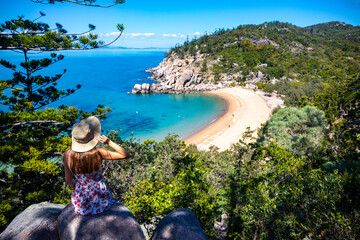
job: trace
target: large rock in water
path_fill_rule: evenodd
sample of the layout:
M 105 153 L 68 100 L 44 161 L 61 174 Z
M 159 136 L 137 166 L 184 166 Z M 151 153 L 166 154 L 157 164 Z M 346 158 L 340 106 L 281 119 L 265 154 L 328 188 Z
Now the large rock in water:
M 141 86 L 141 93 L 148 93 L 150 89 L 150 84 L 148 83 L 143 83 Z
M 161 219 L 154 232 L 150 240 L 208 240 L 208 238 L 202 229 L 199 222 L 196 217 L 194 213 L 189 210 L 185 209 L 177 209 L 166 216 L 162 219 Z
M 135 84 L 132 90 L 132 94 L 136 94 L 141 92 L 142 88 L 142 85 L 138 84 Z
M 129 209 L 122 204 L 116 203 L 107 211 L 99 214 L 86 216 L 79 215 L 75 213 L 71 204 L 68 205 L 62 212 L 58 218 L 58 229 L 60 240 L 88 240 L 86 239 L 96 240 L 145 240 L 145 237 L 139 224 Z
M 16 216 L 6 229 L 0 234 L 0 240 L 15 240 L 19 239 L 24 240 L 35 240 L 42 239 L 53 240 L 51 239 L 58 240 L 58 235 L 56 223 L 56 219 L 64 208 L 66 205 L 55 204 L 45 202 L 37 204 L 34 204 L 25 209 L 23 212 Z

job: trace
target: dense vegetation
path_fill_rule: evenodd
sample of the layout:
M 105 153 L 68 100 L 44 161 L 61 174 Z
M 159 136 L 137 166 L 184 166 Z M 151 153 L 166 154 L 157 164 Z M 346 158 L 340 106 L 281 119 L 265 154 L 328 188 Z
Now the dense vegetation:
M 269 91 L 276 90 L 287 96 L 288 108 L 277 110 L 259 132 L 257 140 L 250 144 L 245 143 L 252 135 L 249 131 L 229 150 L 220 152 L 214 147 L 207 151 L 200 151 L 194 145 L 187 146 L 175 136 L 170 135 L 160 142 L 150 140 L 140 143 L 135 139 L 123 140 L 114 132 L 108 133 L 109 137 L 120 144 L 131 153 L 132 158 L 122 161 L 105 161 L 103 168 L 106 180 L 109 184 L 115 197 L 129 207 L 140 223 L 144 223 L 151 232 L 153 222 L 177 208 L 184 207 L 192 210 L 211 239 L 360 239 L 360 134 L 359 129 L 360 117 L 359 101 L 360 97 L 359 74 L 359 28 L 333 23 L 317 25 L 304 29 L 285 23 L 269 23 L 261 25 L 242 26 L 233 30 L 221 30 L 173 49 L 178 54 L 196 54 L 196 50 L 222 60 L 212 70 L 216 72 L 254 71 L 260 69 L 259 64 L 267 63 L 267 67 L 262 67 L 267 76 L 261 86 Z M 13 94 L 7 97 L 5 87 L 20 76 L 15 74 L 11 81 L 2 81 L 2 103 L 14 108 L 10 113 L 1 112 L 2 139 L 1 150 L 1 163 L 14 165 L 13 171 L 0 170 L 1 190 L 0 221 L 2 230 L 15 215 L 31 204 L 45 200 L 60 203 L 69 203 L 69 188 L 65 187 L 61 154 L 70 147 L 69 128 L 74 121 L 89 115 L 75 108 L 65 107 L 58 109 L 33 109 L 43 98 L 39 97 L 31 99 L 21 92 L 27 90 L 14 88 Z M 222 213 L 229 215 L 226 232 L 214 227 L 214 222 L 219 221 Z M 257 45 L 253 41 L 265 37 L 277 44 Z M 283 79 L 273 86 L 266 81 L 273 77 Z M 59 56 L 54 56 L 42 63 L 46 66 Z M 3 61 L 2 66 L 13 68 L 10 63 Z M 47 99 L 60 95 L 43 95 Z M 106 113 L 102 108 L 96 114 Z M 24 66 L 30 66 L 30 60 Z
M 245 139 L 252 135 L 248 134 L 228 151 L 218 152 L 215 147 L 209 151 L 198 151 L 195 146 L 185 146 L 172 135 L 160 142 L 147 141 L 143 143 L 121 141 L 135 157 L 119 166 L 106 162 L 107 178 L 118 195 L 135 214 L 140 222 L 151 228 L 151 223 L 178 207 L 187 207 L 195 212 L 208 235 L 215 239 L 225 236 L 230 239 L 355 239 L 360 237 L 359 223 L 360 219 L 359 189 L 360 179 L 360 127 L 359 104 L 360 96 L 359 73 L 360 28 L 337 22 L 316 25 L 305 28 L 300 28 L 287 23 L 274 22 L 260 25 L 241 26 L 232 30 L 220 30 L 172 49 L 167 56 L 175 54 L 181 57 L 206 53 L 204 71 L 209 71 L 221 78 L 222 74 L 243 73 L 242 83 L 253 76 L 251 72 L 261 71 L 265 76 L 258 86 L 270 92 L 275 90 L 284 95 L 288 108 L 277 110 L 261 130 L 258 137 L 253 144 L 245 144 Z M 214 221 L 220 221 L 221 212 L 229 216 L 227 233 L 214 228 Z M 215 60 L 219 60 L 209 69 L 209 63 Z M 280 80 L 271 85 L 272 78 Z
M 286 103 L 295 105 L 301 100 L 312 100 L 319 91 L 323 88 L 322 84 L 330 84 L 358 72 L 360 61 L 360 27 L 356 27 L 339 22 L 333 22 L 301 28 L 288 23 L 276 22 L 270 22 L 258 25 L 243 25 L 230 30 L 220 29 L 213 34 L 203 36 L 191 42 L 187 41 L 182 45 L 171 49 L 168 56 L 174 53 L 180 57 L 184 57 L 188 55 L 205 54 L 206 69 L 212 72 L 214 76 L 221 76 L 221 74 L 232 74 L 240 72 L 242 77 L 238 79 L 239 84 L 252 78 L 260 71 L 264 74 L 264 80 L 258 86 L 268 91 L 276 90 L 280 93 L 287 95 Z M 280 80 L 275 86 L 270 83 L 273 78 Z M 216 60 L 214 64 L 209 64 L 212 60 Z M 302 95 L 307 98 L 302 99 Z
M 246 84 L 248 80 L 254 79 L 260 71 L 264 76 L 256 85 L 268 92 L 276 91 L 284 96 L 287 106 L 302 107 L 308 105 L 313 105 L 324 111 L 330 131 L 336 134 L 332 139 L 334 148 L 337 148 L 336 154 L 342 158 L 350 158 L 354 160 L 359 160 L 359 132 L 360 113 L 359 109 L 360 87 L 359 79 L 360 67 L 360 27 L 338 22 L 332 22 L 301 28 L 288 23 L 276 22 L 271 22 L 258 25 L 245 25 L 229 30 L 220 29 L 213 34 L 203 36 L 190 42 L 186 41 L 183 45 L 171 49 L 167 56 L 174 54 L 180 57 L 184 57 L 188 55 L 205 54 L 204 65 L 214 76 L 213 80 L 221 80 L 221 75 L 241 73 L 242 78 L 237 80 L 240 85 Z M 341 147 L 334 147 L 341 143 Z M 208 63 L 213 61 L 212 66 Z

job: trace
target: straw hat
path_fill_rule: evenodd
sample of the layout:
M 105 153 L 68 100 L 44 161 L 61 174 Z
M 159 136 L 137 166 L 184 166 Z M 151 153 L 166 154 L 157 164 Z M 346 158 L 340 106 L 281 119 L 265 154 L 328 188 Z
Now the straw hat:
M 74 151 L 79 152 L 85 152 L 90 150 L 96 146 L 98 142 L 95 138 L 95 137 L 100 136 L 101 130 L 101 125 L 99 119 L 93 116 L 91 116 L 78 122 L 74 124 L 72 132 L 72 145 L 71 149 Z

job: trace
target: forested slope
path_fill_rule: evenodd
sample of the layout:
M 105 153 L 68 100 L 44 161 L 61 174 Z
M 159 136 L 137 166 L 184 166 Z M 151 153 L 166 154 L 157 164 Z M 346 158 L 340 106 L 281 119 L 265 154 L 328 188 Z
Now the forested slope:
M 350 25 L 340 22 L 332 22 L 315 25 L 303 28 L 288 23 L 276 22 L 270 22 L 258 25 L 243 25 L 233 29 L 221 29 L 212 34 L 208 34 L 192 41 L 186 41 L 183 45 L 175 47 L 168 52 L 167 58 L 194 56 L 201 54 L 204 58 L 195 64 L 202 66 L 202 72 L 208 82 L 217 82 L 235 78 L 231 85 L 246 85 L 250 83 L 255 83 L 257 87 L 269 92 L 276 91 L 285 96 L 285 103 L 289 106 L 301 107 L 309 104 L 316 106 L 325 112 L 330 127 L 338 128 L 338 133 L 343 139 L 347 135 L 357 136 L 358 132 L 357 124 L 360 119 L 359 112 L 359 99 L 360 45 L 360 27 Z M 352 143 L 352 154 L 359 144 L 357 139 L 356 144 Z M 359 158 L 358 152 L 355 158 Z M 355 133 L 350 131 L 356 129 Z M 348 148 L 349 144 L 343 147 Z M 190 63 L 189 68 L 193 67 Z
M 267 91 L 277 91 L 285 95 L 288 108 L 277 110 L 259 132 L 258 137 L 248 144 L 252 134 L 248 132 L 228 150 L 220 152 L 214 146 L 208 151 L 200 151 L 193 145 L 187 146 L 175 136 L 169 136 L 159 143 L 152 140 L 140 142 L 132 138 L 128 140 L 121 139 L 115 131 L 108 133 L 109 137 L 120 144 L 133 155 L 125 161 L 105 161 L 103 167 L 105 178 L 111 188 L 114 197 L 125 204 L 148 229 L 163 216 L 177 208 L 188 208 L 194 212 L 210 239 L 360 239 L 360 137 L 359 28 L 337 22 L 323 24 L 302 28 L 286 23 L 273 22 L 259 25 L 248 25 L 229 30 L 221 30 L 171 49 L 167 58 L 181 58 L 202 56 L 197 62 L 207 81 L 223 81 L 225 76 L 235 75 L 239 77 L 232 85 L 245 85 L 261 72 L 264 76 L 255 84 Z M 69 128 L 76 119 L 86 117 L 89 113 L 80 112 L 75 108 L 69 108 L 66 128 L 49 139 L 57 144 L 57 153 L 47 151 L 48 147 L 44 144 L 43 131 L 50 129 L 32 125 L 30 130 L 38 133 L 39 139 L 32 140 L 30 149 L 19 145 L 8 144 L 7 150 L 18 153 L 19 167 L 12 172 L 0 171 L 1 185 L 0 226 L 3 230 L 15 216 L 30 204 L 43 201 L 69 203 L 71 189 L 65 186 L 61 155 L 70 147 Z M 34 121 L 46 113 L 56 117 L 67 110 L 66 106 L 61 109 L 33 110 L 27 115 Z M 50 164 L 48 160 L 52 160 L 48 169 L 39 168 L 39 163 Z M 6 141 L 21 141 L 15 135 Z M 30 161 L 37 167 L 30 168 L 25 164 Z M 219 223 L 222 214 L 226 214 L 223 223 Z M 92 114 L 106 114 L 104 110 Z M 11 159 L 5 155 L 2 161 Z M 10 130 L 2 132 L 8 135 Z
M 174 53 L 181 57 L 188 55 L 194 56 L 199 52 L 207 55 L 207 60 L 218 59 L 218 63 L 211 66 L 214 74 L 242 72 L 244 78 L 238 80 L 241 81 L 248 77 L 250 72 L 262 71 L 266 76 L 266 80 L 273 78 L 286 78 L 290 80 L 307 81 L 319 79 L 325 80 L 331 77 L 338 76 L 342 76 L 349 65 L 355 65 L 359 63 L 359 59 L 360 27 L 356 27 L 338 22 L 334 22 L 322 24 L 301 28 L 288 23 L 274 22 L 257 25 L 245 25 L 229 30 L 220 29 L 213 34 L 208 34 L 190 42 L 185 42 L 182 46 L 178 46 L 170 50 L 168 56 Z

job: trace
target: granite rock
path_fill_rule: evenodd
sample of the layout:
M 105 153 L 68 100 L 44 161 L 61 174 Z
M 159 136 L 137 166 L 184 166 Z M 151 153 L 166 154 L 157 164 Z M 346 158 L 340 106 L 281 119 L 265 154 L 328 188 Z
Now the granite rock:
M 143 83 L 141 86 L 141 93 L 148 93 L 150 90 L 150 84 L 148 83 Z
M 132 94 L 136 94 L 141 92 L 142 87 L 143 86 L 139 84 L 135 84 L 132 90 Z
M 0 234 L 0 240 L 15 240 L 19 239 L 24 240 L 35 240 L 39 239 L 56 240 L 58 239 L 58 234 L 57 230 L 56 219 L 62 211 L 64 209 L 65 205 L 56 204 L 45 202 L 37 204 L 34 204 L 25 209 L 23 212 L 16 216 L 6 229 Z
M 184 73 L 177 79 L 175 84 L 175 88 L 180 88 L 184 87 L 186 83 L 190 81 L 192 76 L 193 75 L 191 71 L 187 71 L 189 72 Z
M 208 238 L 205 233 L 202 229 L 199 222 L 194 214 L 190 210 L 184 209 L 177 209 L 166 216 L 162 219 L 161 219 L 154 232 L 150 240 L 207 240 Z
M 99 214 L 86 216 L 79 215 L 75 213 L 71 204 L 67 205 L 58 218 L 58 228 L 60 240 L 73 240 L 77 239 L 86 240 L 125 240 L 145 240 L 145 237 L 139 224 L 129 209 L 122 204 L 116 203 L 107 211 Z

